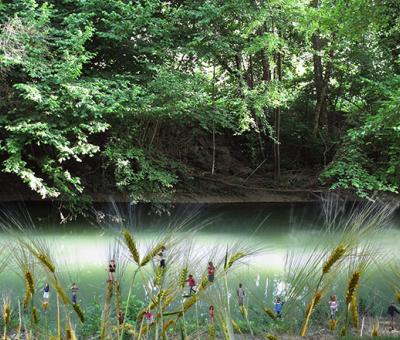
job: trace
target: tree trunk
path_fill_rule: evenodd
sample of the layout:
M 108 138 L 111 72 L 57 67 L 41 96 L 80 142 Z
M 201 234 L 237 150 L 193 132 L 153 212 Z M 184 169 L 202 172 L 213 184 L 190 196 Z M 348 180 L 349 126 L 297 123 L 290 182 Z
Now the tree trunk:
M 274 179 L 279 182 L 281 175 L 281 171 L 280 162 L 281 164 L 280 155 L 280 135 L 281 115 L 281 111 L 278 106 L 274 111 L 274 142 L 273 146 L 274 162 L 273 167 Z M 282 56 L 280 52 L 278 52 L 276 58 L 277 66 L 276 70 L 276 74 L 278 81 L 282 81 Z
M 265 156 L 263 140 L 261 134 L 261 130 L 260 125 L 261 125 L 259 117 L 257 117 L 254 107 L 251 107 L 250 110 L 252 116 L 255 122 L 257 131 L 256 131 L 261 154 L 263 158 L 265 160 Z M 249 68 L 248 85 L 250 89 L 254 89 L 254 73 L 253 62 L 253 58 L 250 54 L 249 61 Z
M 328 79 L 324 78 L 323 66 L 322 61 L 321 52 L 324 44 L 321 39 L 318 33 L 315 33 L 312 37 L 312 43 L 314 51 L 313 56 L 313 62 L 314 70 L 313 74 L 316 98 L 316 104 L 314 110 L 313 136 L 317 136 L 318 131 L 320 126 L 321 118 L 326 118 L 326 97 L 327 91 Z M 311 4 L 312 7 L 317 8 L 319 7 L 319 0 L 313 0 Z

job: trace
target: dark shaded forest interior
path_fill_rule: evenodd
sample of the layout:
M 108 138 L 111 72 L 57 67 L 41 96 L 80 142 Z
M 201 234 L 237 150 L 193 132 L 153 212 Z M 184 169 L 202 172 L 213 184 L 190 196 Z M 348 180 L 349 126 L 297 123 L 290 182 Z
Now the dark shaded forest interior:
M 168 200 L 180 195 L 239 195 L 255 189 L 253 196 L 265 197 L 258 190 L 296 192 L 341 189 L 366 197 L 377 191 L 397 193 L 400 182 L 400 47 L 400 3 L 394 0 L 308 1 L 281 0 L 219 1 L 160 1 L 1 1 L 0 6 L 0 124 L 1 190 L 3 199 L 42 198 L 59 200 L 67 209 L 79 211 L 85 203 L 115 194 L 136 201 Z

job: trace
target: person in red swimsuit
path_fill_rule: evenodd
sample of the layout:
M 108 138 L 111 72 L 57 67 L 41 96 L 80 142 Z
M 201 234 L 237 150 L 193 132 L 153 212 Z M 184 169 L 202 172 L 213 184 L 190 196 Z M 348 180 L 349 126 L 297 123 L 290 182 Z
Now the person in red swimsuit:
M 189 295 L 192 295 L 192 293 L 196 293 L 196 290 L 193 288 L 196 286 L 196 282 L 192 274 L 189 274 L 188 277 L 189 278 L 185 281 L 188 283 L 189 289 Z

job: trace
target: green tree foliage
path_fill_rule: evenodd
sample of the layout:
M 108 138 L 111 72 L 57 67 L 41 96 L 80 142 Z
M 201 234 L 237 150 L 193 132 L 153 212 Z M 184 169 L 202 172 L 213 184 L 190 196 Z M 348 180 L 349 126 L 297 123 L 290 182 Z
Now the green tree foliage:
M 334 188 L 354 189 L 363 197 L 376 190 L 396 192 L 399 187 L 399 69 L 400 5 L 394 0 L 371 1 L 363 0 L 318 0 L 178 1 L 146 0 L 134 1 L 114 0 L 58 1 L 0 1 L 0 143 L 1 171 L 15 176 L 43 198 L 56 198 L 78 208 L 93 193 L 120 190 L 135 200 L 145 200 L 171 193 L 180 181 L 209 172 L 212 162 L 201 158 L 201 152 L 210 157 L 217 135 L 249 169 L 264 164 L 258 172 L 267 178 L 272 170 L 269 164 L 274 163 L 274 171 L 291 171 L 310 169 Z M 214 144 L 204 151 L 204 141 L 214 140 Z

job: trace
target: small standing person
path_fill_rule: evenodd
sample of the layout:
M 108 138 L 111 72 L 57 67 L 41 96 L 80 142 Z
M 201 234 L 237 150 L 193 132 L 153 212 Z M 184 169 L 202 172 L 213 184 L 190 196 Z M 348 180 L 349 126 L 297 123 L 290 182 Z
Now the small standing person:
M 336 320 L 336 314 L 338 311 L 338 304 L 337 300 L 336 295 L 332 295 L 328 303 L 330 307 L 330 319 L 332 320 Z
M 192 294 L 192 293 L 196 293 L 196 290 L 193 288 L 196 286 L 196 282 L 192 274 L 189 274 L 188 277 L 189 278 L 185 281 L 188 283 L 189 289 L 189 296 L 193 295 Z
M 115 279 L 114 272 L 115 274 L 116 268 L 116 264 L 114 259 L 113 259 L 111 260 L 110 260 L 108 268 L 108 282 L 114 283 Z
M 162 246 L 160 251 L 158 255 L 159 257 L 160 262 L 159 265 L 161 268 L 165 268 L 166 264 L 166 247 L 164 246 Z
M 389 305 L 388 309 L 388 313 L 390 317 L 390 330 L 394 330 L 394 323 L 395 313 L 400 314 L 400 312 L 395 305 L 395 303 L 393 302 Z
M 154 322 L 154 316 L 153 314 L 149 309 L 144 315 L 148 323 L 148 324 L 152 325 Z
M 215 265 L 214 267 L 213 262 L 209 262 L 208 265 L 208 269 L 207 267 L 208 273 L 208 280 L 209 282 L 213 282 L 214 281 L 215 269 Z
M 72 298 L 72 302 L 74 306 L 77 302 L 77 292 L 79 289 L 76 283 L 74 282 L 71 287 Z
M 46 304 L 47 305 L 49 301 L 49 285 L 50 284 L 46 283 L 43 291 L 43 304 Z
M 215 306 L 211 305 L 209 307 L 209 317 L 210 323 L 213 323 L 214 321 L 214 307 Z
M 245 293 L 244 288 L 243 288 L 241 283 L 239 283 L 239 286 L 237 290 L 238 303 L 241 308 L 244 304 Z
M 274 310 L 276 314 L 277 319 L 278 318 L 279 318 L 283 317 L 281 315 L 282 311 L 283 303 L 280 298 L 281 297 L 277 297 L 277 298 L 274 305 Z

